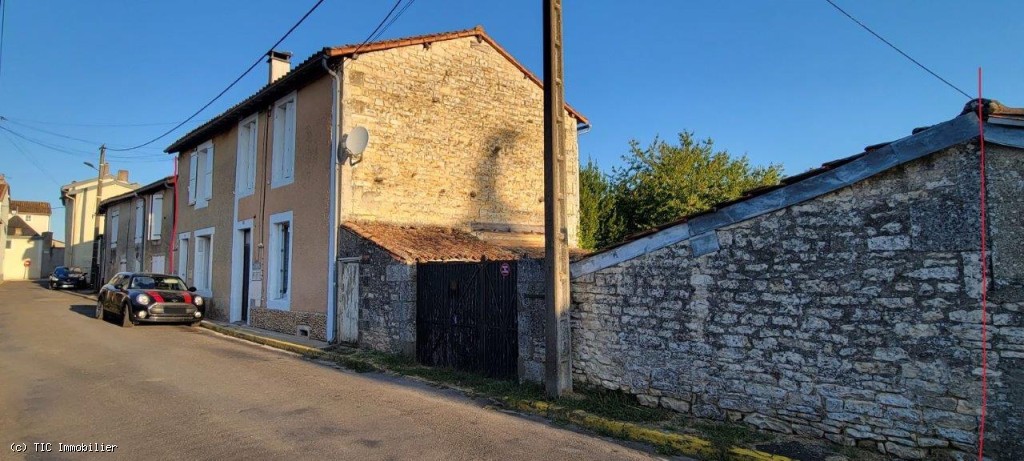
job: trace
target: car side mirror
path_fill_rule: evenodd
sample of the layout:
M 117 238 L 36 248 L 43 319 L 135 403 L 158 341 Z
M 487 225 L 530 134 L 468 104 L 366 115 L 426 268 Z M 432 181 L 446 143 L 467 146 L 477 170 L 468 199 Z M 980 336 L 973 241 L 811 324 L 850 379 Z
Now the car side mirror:
M 190 292 L 196 292 L 197 290 L 197 288 L 193 286 L 191 287 L 189 287 L 188 290 Z

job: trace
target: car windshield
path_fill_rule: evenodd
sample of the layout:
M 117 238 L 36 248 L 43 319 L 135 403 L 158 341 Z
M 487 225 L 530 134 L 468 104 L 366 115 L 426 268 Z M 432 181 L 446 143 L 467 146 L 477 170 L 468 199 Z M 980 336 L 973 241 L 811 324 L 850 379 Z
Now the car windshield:
M 171 290 L 186 291 L 187 287 L 183 281 L 176 277 L 164 277 L 158 276 L 154 277 L 148 276 L 135 276 L 132 281 L 130 288 L 141 289 Z

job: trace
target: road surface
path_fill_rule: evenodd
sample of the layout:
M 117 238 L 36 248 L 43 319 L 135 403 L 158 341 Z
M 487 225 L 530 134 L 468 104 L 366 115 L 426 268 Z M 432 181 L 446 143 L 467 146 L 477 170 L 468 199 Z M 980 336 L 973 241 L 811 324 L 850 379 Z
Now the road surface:
M 184 326 L 143 326 L 127 329 L 93 318 L 94 301 L 81 294 L 47 290 L 36 283 L 9 281 L 0 285 L 0 444 L 0 459 L 245 459 L 250 460 L 310 458 L 363 460 L 578 459 L 652 459 L 652 455 L 612 442 L 526 418 L 487 409 L 452 392 L 439 390 L 408 380 L 376 374 L 358 374 L 320 365 L 293 355 Z M 111 449 L 104 453 L 60 452 L 60 443 L 78 449 Z

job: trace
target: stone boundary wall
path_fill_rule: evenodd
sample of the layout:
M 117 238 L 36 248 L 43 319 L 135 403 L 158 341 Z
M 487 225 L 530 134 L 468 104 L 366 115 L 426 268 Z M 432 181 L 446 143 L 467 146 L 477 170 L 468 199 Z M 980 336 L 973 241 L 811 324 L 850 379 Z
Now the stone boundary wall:
M 339 231 L 341 257 L 361 257 L 365 259 L 359 264 L 359 345 L 374 350 L 415 358 L 416 346 L 416 265 L 400 261 L 378 246 L 347 229 L 343 228 Z
M 840 444 L 866 446 L 902 459 L 964 459 L 976 451 L 980 403 L 980 324 L 979 183 L 977 145 L 965 143 L 890 170 L 828 195 L 716 230 L 721 249 L 695 258 L 686 240 L 573 280 L 573 361 L 575 382 L 632 393 L 647 405 L 658 405 L 703 418 L 738 421 L 768 430 L 824 438 Z M 1019 150 L 990 146 L 989 207 L 995 279 L 990 292 L 989 414 L 985 450 L 995 459 L 1024 459 L 1024 303 L 1021 296 L 1021 227 L 1024 156 Z

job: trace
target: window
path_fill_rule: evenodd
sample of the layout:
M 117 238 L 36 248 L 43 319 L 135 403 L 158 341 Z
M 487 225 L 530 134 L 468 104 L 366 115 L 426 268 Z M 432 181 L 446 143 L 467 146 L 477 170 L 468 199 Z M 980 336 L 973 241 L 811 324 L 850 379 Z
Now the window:
M 270 216 L 270 236 L 268 258 L 268 307 L 286 310 L 290 308 L 290 293 L 291 289 L 290 278 L 292 271 L 292 212 L 285 212 Z
M 193 270 L 193 282 L 197 289 L 209 296 L 212 289 L 212 255 L 213 249 L 212 245 L 213 233 L 213 229 L 200 230 L 195 232 L 195 252 Z
M 134 226 L 134 242 L 137 244 L 142 242 L 144 230 L 144 201 L 141 199 L 135 201 Z
M 236 196 L 241 197 L 251 195 L 254 191 L 256 167 L 257 142 L 258 138 L 257 125 L 257 116 L 254 115 L 240 123 L 238 133 L 238 147 L 236 171 Z
M 295 140 L 295 129 L 296 121 L 295 116 L 296 94 L 294 93 L 275 103 L 273 113 L 273 149 L 271 186 L 276 187 L 291 184 L 294 176 Z
M 118 235 L 119 225 L 119 209 L 115 209 L 111 211 L 110 220 L 110 227 L 107 232 L 110 245 L 109 244 L 110 248 L 116 248 L 117 246 Z
M 7 240 L 5 243 L 5 249 L 11 249 L 12 247 L 12 242 L 11 240 Z
M 28 222 L 32 220 L 32 215 L 25 215 L 24 218 L 25 221 Z
M 213 178 L 214 151 L 212 142 L 208 141 L 202 145 L 194 152 L 190 155 L 188 197 L 190 205 L 200 208 L 206 207 L 208 202 L 212 198 Z
M 151 204 L 149 212 L 149 233 L 148 238 L 152 241 L 161 240 L 163 212 L 163 193 L 160 192 L 153 195 L 151 199 Z
M 178 261 L 177 268 L 177 275 L 183 278 L 187 278 L 187 270 L 189 258 L 189 234 L 180 234 L 177 250 L 178 251 L 177 260 Z

